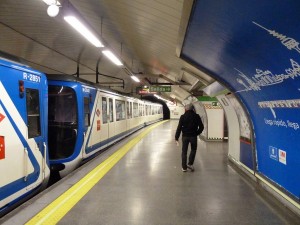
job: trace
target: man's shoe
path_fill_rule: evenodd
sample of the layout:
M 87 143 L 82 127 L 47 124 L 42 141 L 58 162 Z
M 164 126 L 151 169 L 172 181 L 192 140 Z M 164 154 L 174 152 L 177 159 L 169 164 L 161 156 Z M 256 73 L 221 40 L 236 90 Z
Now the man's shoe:
M 182 172 L 187 172 L 187 169 L 183 169 L 182 167 Z
M 188 169 L 190 169 L 193 173 L 194 169 L 193 165 L 187 165 Z

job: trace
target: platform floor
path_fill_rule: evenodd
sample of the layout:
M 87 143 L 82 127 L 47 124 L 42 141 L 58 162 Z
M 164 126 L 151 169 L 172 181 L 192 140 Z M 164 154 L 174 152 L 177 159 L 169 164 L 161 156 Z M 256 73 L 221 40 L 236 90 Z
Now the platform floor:
M 69 203 L 65 208 L 70 207 L 62 218 L 58 220 L 57 224 L 88 225 L 94 224 L 117 225 L 186 225 L 226 225 L 239 224 L 260 225 L 299 224 L 300 220 L 270 200 L 269 195 L 253 185 L 249 180 L 244 178 L 227 164 L 227 142 L 205 142 L 198 139 L 198 150 L 195 162 L 195 171 L 183 173 L 181 169 L 181 149 L 174 143 L 174 136 L 178 120 L 170 120 L 158 126 L 142 139 L 101 178 L 90 191 L 85 194 L 72 209 Z M 130 140 L 139 138 L 139 134 L 150 128 L 148 127 L 119 143 L 92 161 L 86 164 L 74 173 L 52 186 L 44 192 L 27 202 L 19 208 L 0 220 L 0 224 L 24 224 L 43 208 L 71 187 L 87 174 L 90 170 L 100 164 L 110 156 L 112 152 L 116 152 Z M 50 220 L 44 224 L 57 223 Z M 60 211 L 53 214 L 60 214 Z

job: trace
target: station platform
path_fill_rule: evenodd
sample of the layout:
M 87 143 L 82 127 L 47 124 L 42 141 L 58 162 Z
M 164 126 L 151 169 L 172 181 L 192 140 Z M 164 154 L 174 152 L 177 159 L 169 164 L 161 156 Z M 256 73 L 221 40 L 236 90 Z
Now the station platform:
M 143 225 L 153 224 L 166 225 L 210 225 L 239 224 L 259 225 L 300 224 L 300 219 L 279 204 L 267 193 L 239 173 L 228 164 L 227 157 L 228 147 L 226 142 L 205 142 L 198 139 L 198 149 L 194 165 L 195 171 L 181 172 L 181 146 L 176 146 L 174 138 L 178 120 L 169 120 L 146 127 L 120 142 L 53 185 L 1 219 L 0 224 L 8 225 L 27 224 L 62 224 L 83 225 L 87 224 L 124 225 L 134 224 Z

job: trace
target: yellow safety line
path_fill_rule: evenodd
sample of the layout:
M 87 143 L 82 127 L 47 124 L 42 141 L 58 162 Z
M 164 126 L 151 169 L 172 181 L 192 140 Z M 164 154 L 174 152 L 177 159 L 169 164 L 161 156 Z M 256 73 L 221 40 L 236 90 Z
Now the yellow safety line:
M 119 160 L 134 146 L 145 136 L 154 129 L 154 128 L 167 121 L 163 121 L 153 125 L 133 139 L 126 144 L 98 166 L 95 168 L 84 177 L 65 192 L 36 215 L 30 220 L 25 225 L 50 224 L 55 224 L 59 222 L 72 208 L 81 198 L 83 198 L 92 187 L 99 182 L 99 181 Z

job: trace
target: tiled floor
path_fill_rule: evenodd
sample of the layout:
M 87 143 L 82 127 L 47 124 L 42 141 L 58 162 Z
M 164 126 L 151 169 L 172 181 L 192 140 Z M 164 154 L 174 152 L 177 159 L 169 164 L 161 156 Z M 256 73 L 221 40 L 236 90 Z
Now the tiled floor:
M 247 224 L 252 225 L 299 224 L 300 220 L 296 221 L 298 217 L 291 217 L 286 211 L 282 211 L 268 202 L 267 198 L 244 178 L 227 164 L 227 142 L 206 142 L 199 140 L 198 150 L 195 162 L 195 171 L 183 173 L 181 169 L 181 149 L 174 143 L 174 134 L 178 121 L 172 120 L 161 125 L 150 133 L 122 158 L 91 190 L 58 224 L 77 224 L 134 225 L 146 225 L 150 224 L 157 225 L 218 225 Z M 102 158 L 94 159 L 93 163 Z

